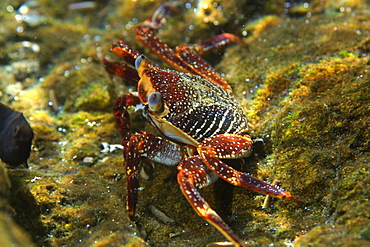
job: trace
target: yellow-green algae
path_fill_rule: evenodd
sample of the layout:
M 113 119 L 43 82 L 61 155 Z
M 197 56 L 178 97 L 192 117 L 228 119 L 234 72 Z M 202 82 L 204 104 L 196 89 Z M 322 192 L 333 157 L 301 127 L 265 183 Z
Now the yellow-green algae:
M 234 89 L 235 94 L 248 113 L 252 138 L 263 138 L 263 142 L 255 142 L 253 155 L 242 164 L 233 163 L 242 170 L 264 179 L 279 179 L 283 188 L 302 200 L 303 204 L 274 199 L 270 208 L 262 210 L 263 196 L 245 189 L 232 187 L 222 180 L 201 190 L 202 195 L 236 232 L 252 246 L 282 246 L 293 244 L 297 246 L 364 246 L 370 244 L 369 139 L 369 73 L 370 69 L 368 27 L 370 7 L 366 1 L 297 1 L 287 6 L 285 1 L 203 1 L 210 7 L 194 11 L 200 2 L 191 2 L 190 8 L 182 8 L 184 16 L 176 16 L 159 35 L 172 46 L 190 41 L 195 42 L 225 31 L 244 36 L 249 48 L 238 45 L 227 48 L 224 56 L 217 51 L 206 57 L 213 65 L 222 58 L 216 69 L 223 73 Z M 13 217 L 38 246 L 68 246 L 81 244 L 87 246 L 145 246 L 144 238 L 151 246 L 202 246 L 213 241 L 224 241 L 224 237 L 213 227 L 197 216 L 180 192 L 176 179 L 176 169 L 158 164 L 147 167 L 148 180 L 142 179 L 137 216 L 137 227 L 128 217 L 124 207 L 125 179 L 122 155 L 120 149 L 108 154 L 101 152 L 101 142 L 119 144 L 120 138 L 114 127 L 111 105 L 116 97 L 133 87 L 107 75 L 100 61 L 103 56 L 115 59 L 109 52 L 109 43 L 121 39 L 155 59 L 144 47 L 134 40 L 133 26 L 138 22 L 145 20 L 159 3 L 154 1 L 112 1 L 105 5 L 99 3 L 91 10 L 68 10 L 65 6 L 73 1 L 60 1 L 50 6 L 48 1 L 40 1 L 39 14 L 46 16 L 46 22 L 34 27 L 13 21 L 15 13 L 7 10 L 6 6 L 19 7 L 22 1 L 3 1 L 0 16 L 10 25 L 0 31 L 0 65 L 3 69 L 11 64 L 10 53 L 14 54 L 15 42 L 26 40 L 38 43 L 42 49 L 38 58 L 42 66 L 39 71 L 32 74 L 21 83 L 21 90 L 16 96 L 7 91 L 7 86 L 17 82 L 13 74 L 5 68 L 0 74 L 1 101 L 24 113 L 36 133 L 28 170 L 7 170 L 12 185 L 11 189 L 5 188 Z M 154 205 L 174 220 L 175 224 L 164 224 L 150 212 L 149 205 Z M 135 129 L 140 130 L 146 125 L 140 115 L 132 116 Z M 23 26 L 23 32 L 16 31 L 18 26 Z

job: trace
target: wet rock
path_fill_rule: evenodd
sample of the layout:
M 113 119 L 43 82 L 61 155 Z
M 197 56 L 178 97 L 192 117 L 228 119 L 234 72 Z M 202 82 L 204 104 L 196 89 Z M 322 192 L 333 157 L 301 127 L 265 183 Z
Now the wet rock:
M 9 214 L 2 212 L 0 212 L 0 232 L 1 244 L 4 246 L 20 246 L 31 247 L 36 246 L 36 245 L 32 243 L 30 239 L 28 234 L 16 224 Z
M 15 222 L 11 215 L 12 213 L 12 208 L 8 200 L 8 196 L 11 191 L 11 187 L 12 185 L 7 173 L 7 169 L 5 168 L 3 164 L 0 164 L 0 237 L 2 246 L 20 246 L 31 247 L 36 246 L 31 240 L 29 234 L 21 227 Z

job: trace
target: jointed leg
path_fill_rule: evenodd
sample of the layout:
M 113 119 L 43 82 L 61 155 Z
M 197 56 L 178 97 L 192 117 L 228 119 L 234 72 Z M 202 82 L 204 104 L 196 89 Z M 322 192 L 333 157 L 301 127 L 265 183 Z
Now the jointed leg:
M 127 108 L 132 106 L 136 106 L 140 104 L 141 104 L 141 102 L 138 96 L 134 94 L 130 93 L 132 94 L 126 94 L 120 97 L 115 100 L 113 108 L 115 121 L 116 121 L 116 127 L 121 134 L 123 141 L 128 141 L 128 138 L 129 140 L 131 134 L 130 129 L 130 117 L 127 111 Z
M 128 140 L 121 141 L 124 148 L 124 156 L 126 169 L 127 183 L 127 208 L 129 215 L 131 218 L 135 215 L 137 198 L 137 192 L 139 184 L 139 173 L 141 166 L 141 159 L 144 157 L 150 160 L 167 165 L 177 165 L 183 158 L 183 153 L 180 146 L 170 141 L 146 132 L 139 133 L 130 133 Z
M 111 48 L 111 52 L 123 60 L 124 63 L 115 62 L 111 62 L 103 58 L 102 61 L 107 72 L 113 74 L 122 78 L 130 82 L 134 85 L 137 85 L 140 79 L 136 70 L 134 66 L 135 60 L 140 54 L 140 53 L 126 45 L 123 41 L 120 41 L 112 43 Z
M 246 46 L 243 40 L 236 36 L 232 34 L 228 33 L 223 33 L 212 37 L 199 43 L 190 45 L 181 45 L 176 47 L 176 51 L 181 61 L 185 64 L 190 67 L 192 72 L 197 74 L 221 86 L 225 89 L 232 93 L 233 93 L 231 88 L 223 77 L 222 77 L 204 60 L 199 56 L 212 50 L 226 45 L 232 42 L 237 42 L 242 44 Z
M 219 159 L 228 158 L 237 158 L 249 156 L 251 149 L 252 141 L 248 135 L 232 135 L 224 134 L 220 135 L 214 136 L 203 141 L 198 147 L 198 151 L 203 161 L 213 172 L 226 181 L 233 185 L 246 188 L 268 195 L 285 199 L 293 200 L 299 202 L 301 202 L 292 196 L 289 192 L 285 191 L 278 186 L 255 178 L 245 173 L 235 170 Z
M 245 46 L 247 46 L 247 44 L 240 38 L 230 33 L 223 33 L 218 35 L 217 35 L 207 39 L 197 44 L 190 45 L 188 46 L 193 47 L 194 51 L 199 55 L 202 55 L 210 51 L 224 46 L 231 43 L 239 43 Z
M 111 52 L 121 59 L 122 59 L 123 63 L 117 62 L 111 62 L 103 58 L 102 61 L 104 65 L 106 70 L 110 73 L 118 76 L 124 79 L 137 86 L 140 79 L 136 68 L 135 67 L 135 61 L 141 54 L 137 51 L 126 44 L 122 41 L 118 41 L 111 44 Z M 157 65 L 150 61 L 147 61 L 151 67 L 157 67 Z
M 238 37 L 229 33 L 225 33 L 215 36 L 197 44 L 185 46 L 178 46 L 175 51 L 157 37 L 156 34 L 166 21 L 168 17 L 176 8 L 168 3 L 164 3 L 153 14 L 151 17 L 141 24 L 136 27 L 137 38 L 141 41 L 155 53 L 165 61 L 170 64 L 186 72 L 198 74 L 221 86 L 230 92 L 232 92 L 230 87 L 224 79 L 204 60 L 200 56 L 200 55 L 219 47 L 223 46 L 232 42 L 236 42 L 246 44 Z
M 239 238 L 231 229 L 213 209 L 209 205 L 202 197 L 199 193 L 196 187 L 200 188 L 209 184 L 210 182 L 210 178 L 207 174 L 207 169 L 199 156 L 192 156 L 182 161 L 178 166 L 179 173 L 178 173 L 177 177 L 180 188 L 182 192 L 199 216 L 203 218 L 215 227 L 228 239 L 236 246 L 244 246 L 244 244 Z
M 120 97 L 115 101 L 114 108 L 114 115 L 116 122 L 116 126 L 122 136 L 122 144 L 124 148 L 123 154 L 124 154 L 127 182 L 127 208 L 129 215 L 131 218 L 135 215 L 139 181 L 139 174 L 141 163 L 141 159 L 145 157 L 150 160 L 167 165 L 177 165 L 182 160 L 184 155 L 181 147 L 177 144 L 170 141 L 146 132 L 134 133 L 130 131 L 130 118 L 127 109 L 128 107 L 135 106 L 141 103 L 140 99 L 134 94 L 128 94 Z

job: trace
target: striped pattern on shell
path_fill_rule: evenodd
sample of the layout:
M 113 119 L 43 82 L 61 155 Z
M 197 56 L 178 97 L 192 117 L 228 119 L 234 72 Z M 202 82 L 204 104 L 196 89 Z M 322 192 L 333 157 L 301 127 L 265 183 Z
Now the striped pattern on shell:
M 159 70 L 151 70 L 147 72 L 155 89 L 162 94 L 163 99 L 169 108 L 169 112 L 164 118 L 196 140 L 200 142 L 209 137 L 219 134 L 237 134 L 247 131 L 247 121 L 246 116 L 241 107 L 232 94 L 225 90 L 221 87 L 200 76 L 169 70 L 161 69 Z

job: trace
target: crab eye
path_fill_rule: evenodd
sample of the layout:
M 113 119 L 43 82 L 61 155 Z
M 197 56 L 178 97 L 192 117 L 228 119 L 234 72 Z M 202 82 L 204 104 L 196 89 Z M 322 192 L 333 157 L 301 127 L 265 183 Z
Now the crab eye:
M 148 97 L 148 101 L 149 109 L 153 112 L 158 113 L 162 113 L 164 109 L 163 104 L 162 98 L 162 94 L 159 92 L 151 92 Z

